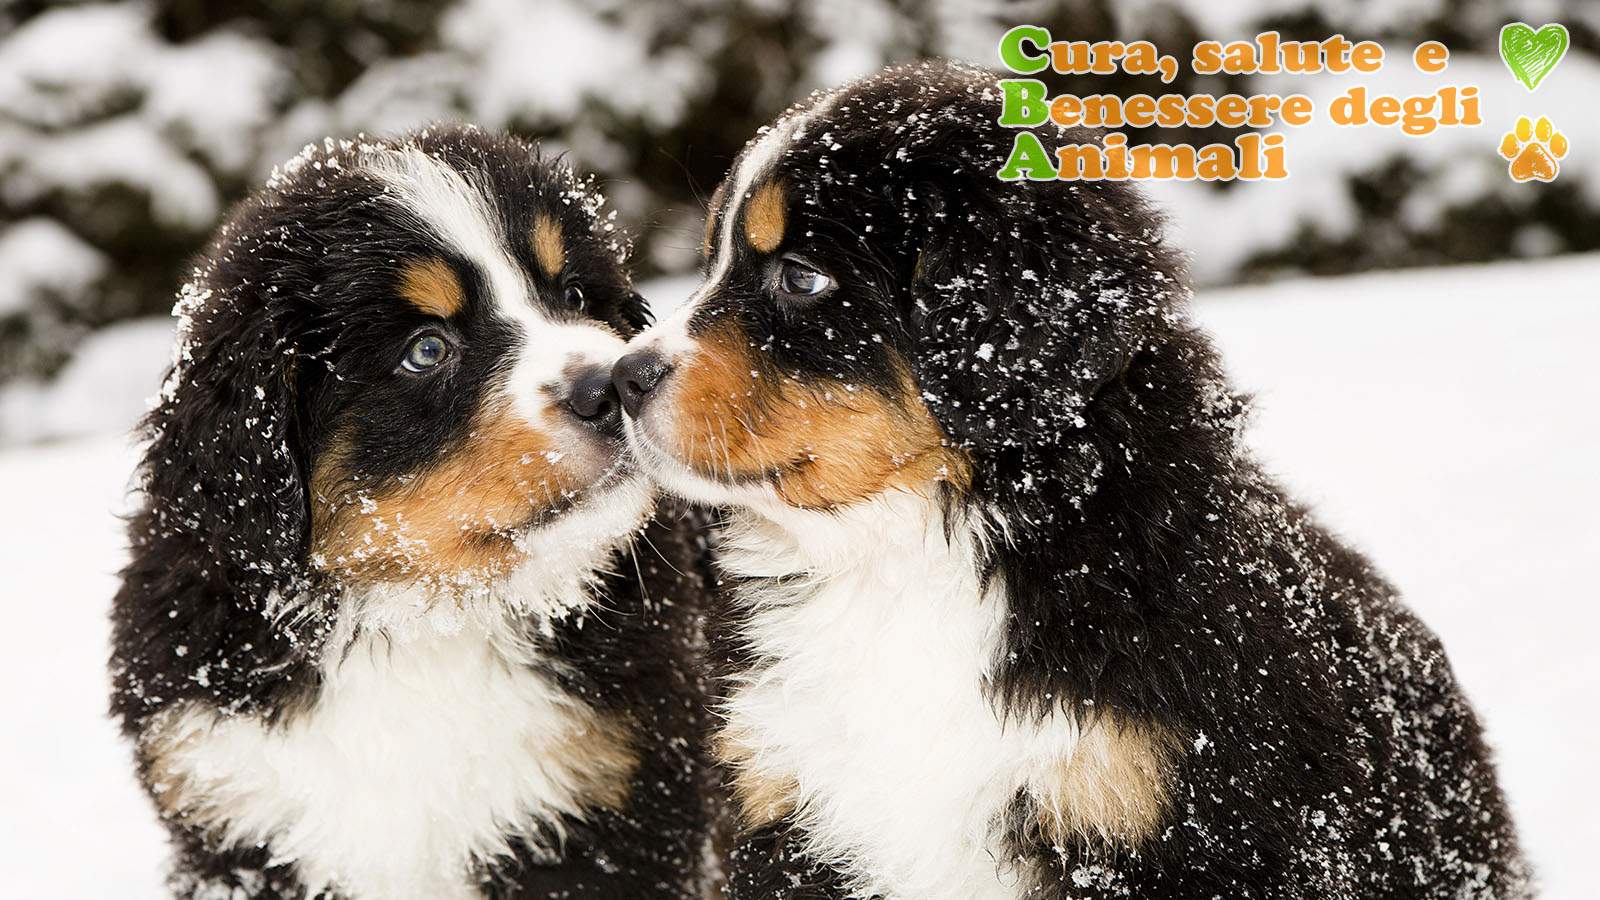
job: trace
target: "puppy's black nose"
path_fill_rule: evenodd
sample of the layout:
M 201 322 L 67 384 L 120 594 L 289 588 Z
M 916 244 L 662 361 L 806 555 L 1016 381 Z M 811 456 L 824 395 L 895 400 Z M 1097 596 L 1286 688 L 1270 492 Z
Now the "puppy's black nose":
M 672 367 L 657 351 L 650 349 L 640 349 L 626 354 L 618 360 L 612 371 L 612 380 L 624 408 L 630 416 L 636 416 L 648 396 L 660 383 Z
M 584 368 L 574 379 L 571 393 L 567 401 L 568 408 L 586 424 L 607 435 L 618 435 L 621 431 L 621 411 L 609 370 L 603 367 Z

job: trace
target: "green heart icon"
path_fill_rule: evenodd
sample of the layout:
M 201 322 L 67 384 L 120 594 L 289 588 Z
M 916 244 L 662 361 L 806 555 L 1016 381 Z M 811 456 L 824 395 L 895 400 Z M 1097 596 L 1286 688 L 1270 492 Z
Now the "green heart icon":
M 1569 46 L 1569 36 L 1566 28 L 1559 24 L 1547 24 L 1536 31 L 1525 23 L 1518 22 L 1504 26 L 1500 33 L 1500 54 L 1513 75 L 1532 92 L 1564 56 Z

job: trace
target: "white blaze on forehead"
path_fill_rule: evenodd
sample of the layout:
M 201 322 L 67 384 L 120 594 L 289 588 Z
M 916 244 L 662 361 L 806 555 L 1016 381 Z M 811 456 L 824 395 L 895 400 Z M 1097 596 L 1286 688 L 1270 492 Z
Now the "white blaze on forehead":
M 506 377 L 505 390 L 516 411 L 531 424 L 545 420 L 547 399 L 542 389 L 561 385 L 571 367 L 587 364 L 608 366 L 622 353 L 623 339 L 598 325 L 566 323 L 549 319 L 533 301 L 533 288 L 527 275 L 511 253 L 508 241 L 522 238 L 506 235 L 494 197 L 471 177 L 414 147 L 376 152 L 362 162 L 364 169 L 381 178 L 403 205 L 444 244 L 470 262 L 485 276 L 491 301 L 500 317 L 516 325 L 524 340 Z
M 832 96 L 820 100 L 810 109 L 779 120 L 744 153 L 730 177 L 713 268 L 707 279 L 686 302 L 691 308 L 726 277 L 735 256 L 736 224 L 739 214 L 763 176 L 767 175 L 785 151 L 806 136 L 808 123 L 826 114 L 834 101 Z
M 712 270 L 698 288 L 666 319 L 651 328 L 641 346 L 653 346 L 671 358 L 677 358 L 693 349 L 693 342 L 687 334 L 687 325 L 698 305 L 726 279 L 736 256 L 737 224 L 741 212 L 754 190 L 786 150 L 806 136 L 808 123 L 827 112 L 836 98 L 831 96 L 820 100 L 809 110 L 795 113 L 776 122 L 745 151 L 728 177 L 726 199 L 718 233 Z
M 781 121 L 768 130 L 740 159 L 736 169 L 731 173 L 712 272 L 701 286 L 690 297 L 687 304 L 692 307 L 702 299 L 706 292 L 725 278 L 735 257 L 736 223 L 740 212 L 750 195 L 758 177 L 766 172 L 789 144 L 791 136 L 800 128 L 805 117 L 797 115 L 794 119 Z
M 734 235 L 739 234 L 734 224 L 757 182 L 773 165 L 794 140 L 805 134 L 805 123 L 822 110 L 813 110 L 779 120 L 740 157 L 738 168 L 733 168 L 728 185 L 728 201 L 722 215 L 722 231 L 717 236 L 717 258 L 709 276 L 687 301 L 692 307 L 713 287 L 724 280 L 734 261 Z
M 414 146 L 378 152 L 364 160 L 363 168 L 384 180 L 404 206 L 443 242 L 483 272 L 495 304 L 501 309 L 531 307 L 531 289 L 526 275 L 510 253 L 495 201 L 466 175 Z

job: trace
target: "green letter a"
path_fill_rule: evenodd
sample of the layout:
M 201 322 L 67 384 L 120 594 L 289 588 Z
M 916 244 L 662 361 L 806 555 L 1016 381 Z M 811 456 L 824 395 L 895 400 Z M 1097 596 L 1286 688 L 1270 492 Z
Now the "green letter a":
M 1021 131 L 1016 134 L 1012 150 L 1004 166 L 998 173 L 999 179 L 1007 181 L 1015 181 L 1024 178 L 1037 181 L 1056 179 L 1058 174 L 1039 138 L 1033 132 Z

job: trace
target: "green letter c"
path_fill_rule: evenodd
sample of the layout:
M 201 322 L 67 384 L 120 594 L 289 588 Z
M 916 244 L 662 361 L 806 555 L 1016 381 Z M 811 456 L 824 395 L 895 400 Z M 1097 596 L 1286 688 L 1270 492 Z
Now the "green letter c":
M 1024 41 L 1028 41 L 1041 51 L 1050 44 L 1050 32 L 1043 27 L 1030 25 L 1020 25 L 1012 28 L 1003 35 L 999 43 L 999 55 L 1005 66 L 1012 71 L 1021 74 L 1036 74 L 1048 68 L 1048 55 L 1044 53 L 1033 55 L 1026 53 L 1022 47 Z

